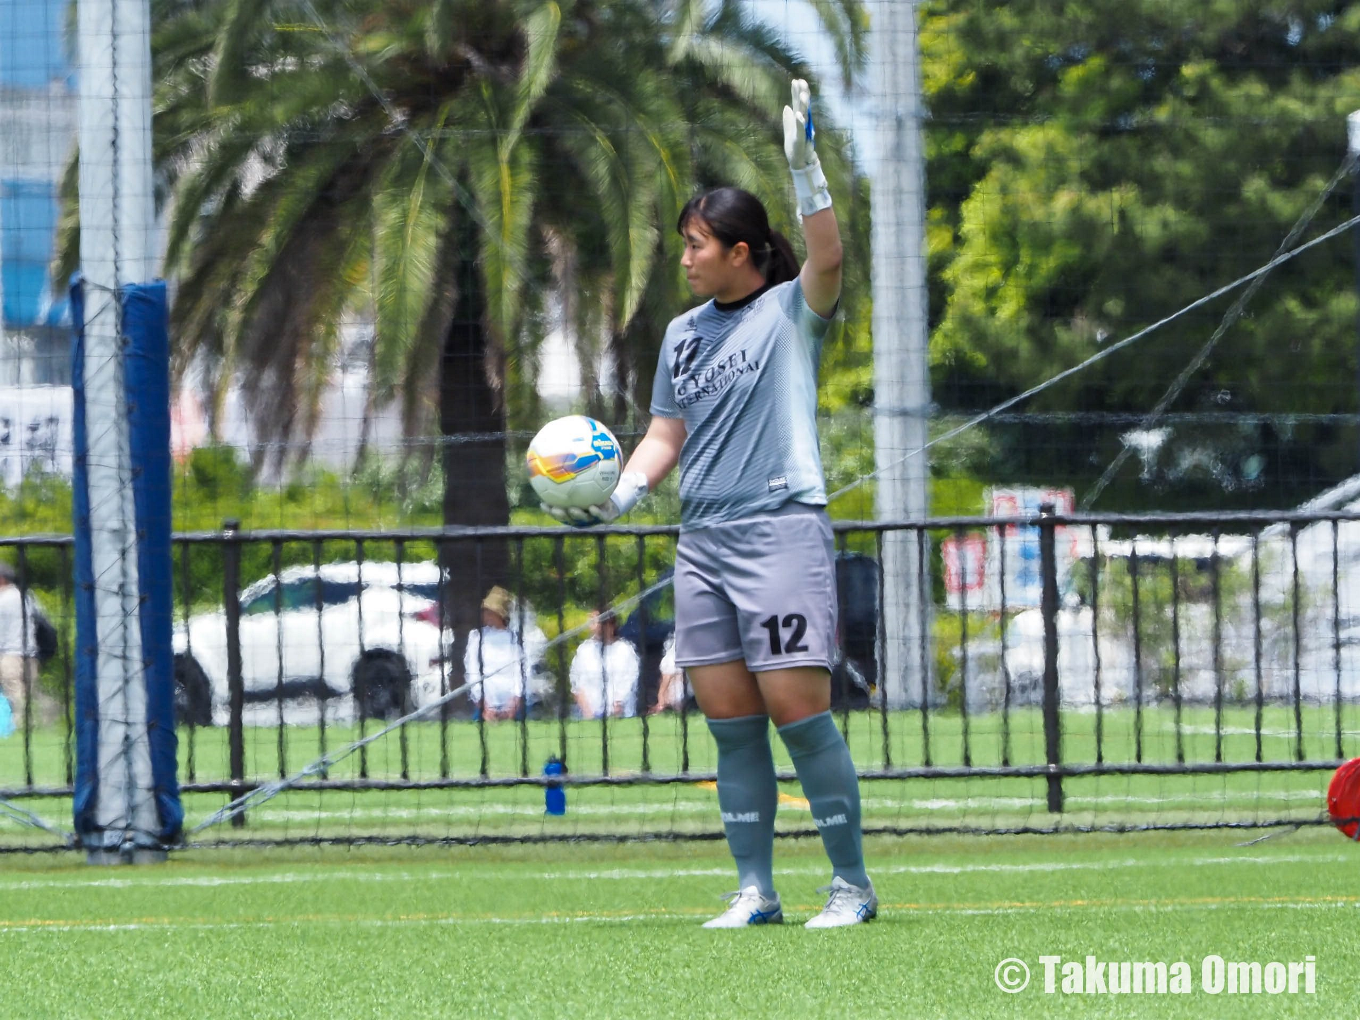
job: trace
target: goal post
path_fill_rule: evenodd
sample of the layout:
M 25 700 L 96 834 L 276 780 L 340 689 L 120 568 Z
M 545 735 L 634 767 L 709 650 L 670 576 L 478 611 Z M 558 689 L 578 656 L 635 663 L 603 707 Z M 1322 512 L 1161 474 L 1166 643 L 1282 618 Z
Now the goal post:
M 151 157 L 150 11 L 146 0 L 82 0 L 78 7 L 80 276 L 72 283 L 72 310 L 76 334 L 73 369 L 74 443 L 73 503 L 76 588 L 76 758 L 74 821 L 79 839 L 95 862 L 145 859 L 179 837 L 182 821 L 176 775 L 171 628 L 169 358 L 166 285 L 154 279 L 158 252 Z
M 173 695 L 170 461 L 169 454 L 168 363 L 165 285 L 160 281 L 124 287 L 117 302 L 124 332 L 121 365 L 92 366 L 82 280 L 72 287 L 72 309 L 77 331 L 73 372 L 76 659 L 75 664 L 76 732 L 75 827 L 83 845 L 94 855 L 115 854 L 120 858 L 160 848 L 178 838 L 183 818 L 177 785 Z M 107 426 L 109 404 L 122 415 Z M 111 386 L 123 390 L 112 397 L 106 392 Z M 96 428 L 111 433 L 98 440 Z

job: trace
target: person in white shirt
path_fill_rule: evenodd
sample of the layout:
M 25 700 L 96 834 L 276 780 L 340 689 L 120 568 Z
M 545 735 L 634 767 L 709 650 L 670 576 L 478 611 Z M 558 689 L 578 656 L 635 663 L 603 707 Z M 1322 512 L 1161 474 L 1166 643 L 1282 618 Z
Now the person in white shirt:
M 508 629 L 519 638 L 522 645 L 527 678 L 525 688 L 528 698 L 528 708 L 551 702 L 556 692 L 556 683 L 553 674 L 544 668 L 547 651 L 547 638 L 536 622 L 536 615 L 532 607 L 521 601 L 512 600 L 511 613 Z
M 26 603 L 17 582 L 17 577 L 13 567 L 6 563 L 0 563 L 0 692 L 8 700 L 16 726 L 22 725 L 26 705 L 37 681 L 39 664 L 35 630 L 35 605 L 31 591 Z
M 570 686 L 582 718 L 599 718 L 607 712 L 611 716 L 631 717 L 635 715 L 640 665 L 638 654 L 630 642 L 617 637 L 616 619 L 611 615 L 602 619 L 598 613 L 592 612 L 589 618 L 592 636 L 581 644 L 575 653 L 570 670 Z
M 530 670 L 517 636 L 508 626 L 512 611 L 512 598 L 505 589 L 497 585 L 489 591 L 481 605 L 482 625 L 481 629 L 469 633 L 464 659 L 464 676 L 473 685 L 469 693 L 470 699 L 489 721 L 517 718 L 523 706 L 524 686 Z
M 673 632 L 666 640 L 663 649 L 663 656 L 659 665 L 660 678 L 656 701 L 649 711 L 649 714 L 656 714 L 668 709 L 679 711 L 683 705 L 687 694 L 684 673 L 675 664 L 675 636 Z

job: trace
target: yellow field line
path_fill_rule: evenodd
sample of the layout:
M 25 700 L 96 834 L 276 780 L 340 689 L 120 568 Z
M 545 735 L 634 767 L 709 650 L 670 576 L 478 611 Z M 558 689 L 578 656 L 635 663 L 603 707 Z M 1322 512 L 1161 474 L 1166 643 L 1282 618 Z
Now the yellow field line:
M 1114 908 L 1134 906 L 1141 907 L 1249 905 L 1276 905 L 1353 904 L 1360 903 L 1360 896 L 1287 897 L 1246 897 L 1207 897 L 1144 899 L 1079 899 L 1052 901 L 1003 901 L 969 904 L 947 903 L 903 903 L 890 905 L 897 909 L 924 911 L 1008 909 L 1057 909 L 1075 907 Z
M 806 799 L 790 795 L 780 792 L 778 795 L 778 803 L 798 807 L 805 810 L 810 810 L 810 804 Z M 717 788 L 716 782 L 710 781 L 703 781 L 693 784 L 693 785 L 699 788 L 716 792 Z

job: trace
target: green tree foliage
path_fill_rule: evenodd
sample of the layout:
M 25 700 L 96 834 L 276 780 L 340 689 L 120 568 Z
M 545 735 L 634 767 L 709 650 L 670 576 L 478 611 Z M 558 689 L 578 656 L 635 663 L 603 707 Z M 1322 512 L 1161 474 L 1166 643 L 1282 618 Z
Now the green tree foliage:
M 931 121 L 928 127 L 934 393 L 946 408 L 973 409 L 1017 393 L 1265 262 L 1336 171 L 1345 154 L 1345 119 L 1360 95 L 1360 4 L 1314 0 L 1213 0 L 1192 4 L 1153 0 L 935 0 L 924 7 L 922 42 Z M 1353 412 L 1356 308 L 1351 245 L 1340 239 L 1278 270 L 1171 409 L 1175 411 Z M 1178 465 L 1179 489 L 1160 494 L 1163 501 L 1293 503 L 1354 470 L 1356 433 L 1330 424 L 1236 425 L 1175 430 L 1161 452 L 1162 466 Z M 1031 400 L 1031 411 L 1148 411 L 1210 335 L 1231 297 Z M 1088 484 L 1119 450 L 1118 432 L 1076 426 L 1050 432 L 1042 448 L 1021 428 L 996 443 L 994 470 L 1012 478 Z M 1134 459 L 1099 506 L 1147 506 L 1148 495 Z M 1332 224 L 1349 213 L 1346 186 L 1320 219 Z

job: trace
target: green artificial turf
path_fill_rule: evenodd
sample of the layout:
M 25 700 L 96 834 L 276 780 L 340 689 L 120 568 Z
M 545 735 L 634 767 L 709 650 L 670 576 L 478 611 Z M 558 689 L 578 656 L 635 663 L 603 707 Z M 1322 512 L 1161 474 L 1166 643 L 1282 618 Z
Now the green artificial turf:
M 777 879 L 789 923 L 780 928 L 714 932 L 699 928 L 734 875 L 721 843 L 190 851 L 161 866 L 96 870 L 65 854 L 0 857 L 0 953 L 6 976 L 0 1011 L 6 1017 L 348 1018 L 397 1017 L 895 1017 L 1296 1017 L 1352 1014 L 1360 987 L 1359 848 L 1330 830 L 1306 830 L 1243 848 L 1232 833 L 869 839 L 868 858 L 882 904 L 879 920 L 851 930 L 812 933 L 798 925 L 818 907 L 828 869 L 815 840 L 781 840 L 776 848 Z M 1080 960 L 1189 962 L 1195 991 L 1188 995 L 1045 995 L 1039 956 Z M 1245 962 L 1316 960 L 1316 994 L 1209 995 L 1201 989 L 1201 959 L 1210 954 Z M 1027 961 L 1034 979 L 1019 995 L 1002 994 L 994 983 L 994 968 L 1008 956 Z
M 1049 814 L 1045 779 L 986 777 L 866 781 L 863 786 L 865 827 L 891 831 L 926 828 L 1012 829 L 1316 821 L 1323 817 L 1329 770 L 1311 772 L 1079 777 L 1065 779 L 1063 813 Z M 712 786 L 687 782 L 570 788 L 565 818 L 544 816 L 542 790 L 535 786 L 399 791 L 290 791 L 248 812 L 242 828 L 214 827 L 194 836 L 194 841 L 376 837 L 459 839 L 494 837 L 662 836 L 719 831 Z M 642 720 L 579 721 L 533 720 L 526 723 L 418 722 L 394 732 L 332 766 L 325 778 L 431 781 L 446 776 L 464 780 L 538 775 L 548 756 L 563 753 L 573 776 L 641 777 L 713 772 L 714 746 L 701 718 L 666 715 L 648 720 L 645 762 Z M 867 771 L 886 767 L 1036 765 L 1045 762 L 1042 720 L 1036 709 L 964 717 L 957 712 L 856 712 L 842 718 L 857 765 Z M 1252 762 L 1256 756 L 1255 707 L 1227 706 L 1218 725 L 1212 708 L 1185 707 L 1177 724 L 1174 707 L 1063 712 L 1062 759 L 1072 763 L 1095 763 L 1097 728 L 1103 762 L 1190 762 Z M 243 733 L 247 779 L 261 784 L 298 771 L 326 750 L 333 752 L 359 737 L 358 727 L 247 727 Z M 1301 719 L 1303 757 L 1326 760 L 1336 756 L 1337 717 L 1331 706 L 1305 706 L 1297 721 L 1291 706 L 1269 706 L 1261 716 L 1263 761 L 1290 761 L 1298 756 Z M 65 786 L 67 745 L 62 727 L 37 728 L 26 747 L 19 733 L 0 742 L 0 790 L 21 791 L 31 773 L 35 787 Z M 229 778 L 228 733 L 217 727 L 179 731 L 181 782 L 219 782 Z M 784 784 L 779 824 L 785 830 L 807 830 L 811 820 L 796 783 Z M 60 839 L 0 816 L 0 846 L 59 844 Z M 70 797 L 22 798 L 21 804 L 59 828 L 70 829 Z M 191 829 L 227 802 L 224 794 L 186 793 L 186 824 Z M 1341 718 L 1342 755 L 1355 754 L 1360 706 L 1347 704 Z M 777 738 L 775 760 L 783 771 L 792 768 Z
M 702 716 L 666 714 L 647 719 L 645 753 L 643 719 L 504 722 L 482 724 L 461 720 L 416 722 L 398 729 L 331 769 L 333 779 L 366 773 L 372 778 L 508 776 L 538 773 L 548 755 L 564 755 L 571 772 L 581 775 L 648 769 L 657 774 L 713 770 L 714 748 Z M 1045 760 L 1043 722 L 1038 708 L 1018 708 L 1005 715 L 997 711 L 965 718 L 957 710 L 888 712 L 859 711 L 837 716 L 859 767 L 1042 764 Z M 1257 756 L 1254 706 L 1225 706 L 1217 727 L 1213 708 L 1186 706 L 1179 714 L 1167 704 L 1136 710 L 1126 706 L 1101 712 L 1065 710 L 1061 717 L 1063 762 L 1088 764 L 1100 761 L 1211 761 L 1250 762 Z M 1360 704 L 1347 704 L 1337 713 L 1333 706 L 1303 705 L 1297 721 L 1292 706 L 1266 706 L 1260 723 L 1262 761 L 1337 758 L 1338 730 L 1343 758 L 1360 750 Z M 247 779 L 266 780 L 295 771 L 326 752 L 335 752 L 361 736 L 358 726 L 287 726 L 246 726 L 242 734 Z M 62 725 L 36 727 L 27 745 L 19 732 L 0 741 L 0 788 L 13 790 L 24 785 L 29 775 L 38 787 L 65 785 L 72 750 Z M 227 728 L 179 728 L 180 779 L 207 782 L 230 778 Z M 372 734 L 384 724 L 369 721 L 363 732 Z M 776 760 L 788 765 L 776 740 Z

